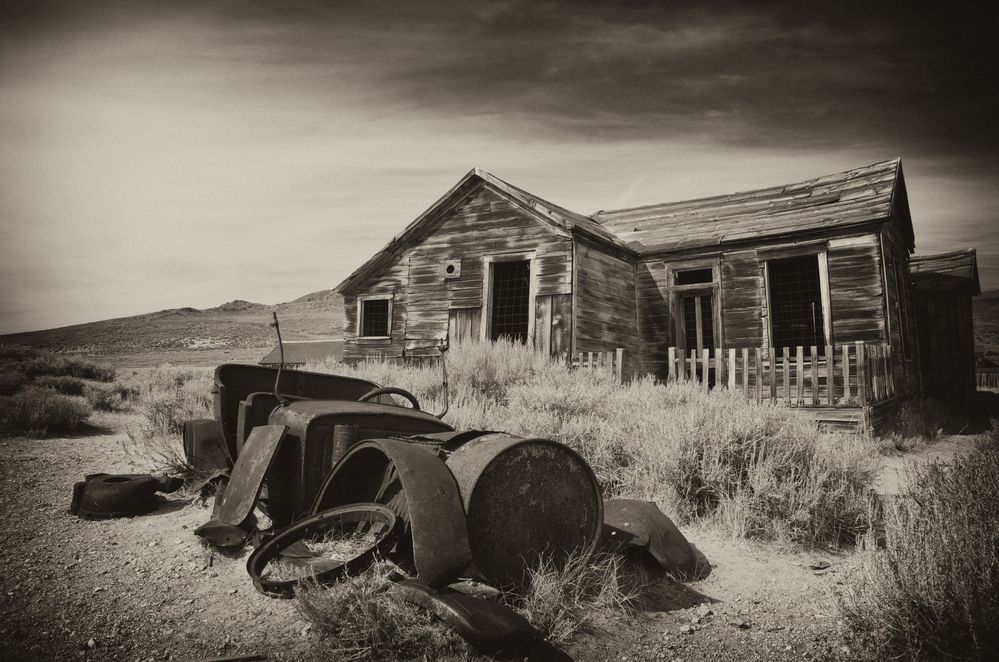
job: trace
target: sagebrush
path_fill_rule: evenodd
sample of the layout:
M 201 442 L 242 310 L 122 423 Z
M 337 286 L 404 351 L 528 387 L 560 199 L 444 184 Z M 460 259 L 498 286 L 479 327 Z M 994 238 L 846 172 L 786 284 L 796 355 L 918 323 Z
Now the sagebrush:
M 950 465 L 935 463 L 911 466 L 905 490 L 883 506 L 883 524 L 867 539 L 868 549 L 862 553 L 860 567 L 841 600 L 845 619 L 858 634 L 873 659 L 940 660 L 993 660 L 999 648 L 999 432 L 993 430 L 968 457 L 956 457 Z
M 501 430 L 524 436 L 548 437 L 578 450 L 594 470 L 606 496 L 629 496 L 653 500 L 681 523 L 704 517 L 734 535 L 808 545 L 852 543 L 868 527 L 868 498 L 877 470 L 868 439 L 853 436 L 820 434 L 812 423 L 785 406 L 759 405 L 727 391 L 707 392 L 692 385 L 663 385 L 648 377 L 620 385 L 609 371 L 576 370 L 521 345 L 503 342 L 454 346 L 447 355 L 450 406 L 445 420 L 457 429 Z M 334 362 L 311 363 L 305 369 L 351 375 L 410 390 L 430 412 L 443 409 L 441 369 L 410 367 L 388 362 L 368 361 L 353 367 Z

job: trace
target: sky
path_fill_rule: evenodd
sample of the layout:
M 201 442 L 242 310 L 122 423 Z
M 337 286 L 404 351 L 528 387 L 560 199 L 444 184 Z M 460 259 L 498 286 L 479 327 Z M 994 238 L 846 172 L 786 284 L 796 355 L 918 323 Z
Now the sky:
M 999 91 L 994 74 L 996 20 L 970 4 L 948 3 L 924 11 L 915 4 L 766 2 L 416 2 L 384 0 L 377 2 L 65 2 L 8 0 L 0 10 L 0 333 L 34 330 L 186 306 L 208 308 L 236 298 L 271 304 L 335 286 L 475 166 L 579 213 L 726 193 L 801 180 L 901 156 L 915 228 L 917 254 L 977 247 L 983 289 L 999 288 Z

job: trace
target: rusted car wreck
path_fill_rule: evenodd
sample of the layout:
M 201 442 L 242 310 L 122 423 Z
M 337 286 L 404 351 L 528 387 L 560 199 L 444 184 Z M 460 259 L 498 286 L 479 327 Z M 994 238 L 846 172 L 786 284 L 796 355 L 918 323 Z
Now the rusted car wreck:
M 488 431 L 456 431 L 439 417 L 423 412 L 412 393 L 353 378 L 257 366 L 226 364 L 215 369 L 214 418 L 187 422 L 183 441 L 188 461 L 219 484 L 211 519 L 195 532 L 218 547 L 256 546 L 246 565 L 256 589 L 276 597 L 291 597 L 302 578 L 325 584 L 365 570 L 379 557 L 391 560 L 402 570 L 392 588 L 401 599 L 417 604 L 447 622 L 480 651 L 494 655 L 557 656 L 524 618 L 500 605 L 462 591 L 461 580 L 470 578 L 499 587 L 517 585 L 541 558 L 560 563 L 574 554 L 589 554 L 600 548 L 638 548 L 675 576 L 688 579 L 702 570 L 694 549 L 654 504 L 620 498 L 605 502 L 591 468 L 577 452 L 557 442 Z M 307 544 L 329 538 L 332 533 L 361 541 L 348 558 L 333 559 L 313 551 Z M 268 570 L 277 563 L 298 567 L 294 578 L 281 577 Z M 409 401 L 410 407 L 399 405 L 393 396 Z

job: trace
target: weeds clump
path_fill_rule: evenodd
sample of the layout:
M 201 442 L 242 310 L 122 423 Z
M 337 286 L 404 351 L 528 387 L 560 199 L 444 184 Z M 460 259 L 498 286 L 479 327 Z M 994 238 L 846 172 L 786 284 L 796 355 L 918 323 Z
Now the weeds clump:
M 184 422 L 188 420 L 210 417 L 212 404 L 212 370 L 174 368 L 169 366 L 162 367 L 132 377 L 128 385 L 138 393 L 138 410 L 145 419 L 144 426 L 162 435 L 178 435 L 182 433 Z
M 388 562 L 380 562 L 363 573 L 329 586 L 322 586 L 306 581 L 296 591 L 296 604 L 301 613 L 313 623 L 319 635 L 326 659 L 343 661 L 369 659 L 442 659 L 451 656 L 467 657 L 471 651 L 458 636 L 423 610 L 403 602 L 398 596 L 392 594 L 390 576 L 396 569 Z
M 89 405 L 81 398 L 63 395 L 49 389 L 30 385 L 11 395 L 0 397 L 0 434 L 9 435 L 23 434 L 28 435 L 46 435 L 75 432 L 83 426 L 91 411 Z
M 114 412 L 126 410 L 140 397 L 138 387 L 117 382 L 112 384 L 87 383 L 84 387 L 83 394 L 88 402 L 94 409 L 99 411 Z
M 58 393 L 69 395 L 79 396 L 83 395 L 86 386 L 86 382 L 79 378 L 66 375 L 43 375 L 35 378 L 32 383 L 36 386 L 42 388 L 48 388 Z
M 20 370 L 15 367 L 8 368 L 5 364 L 0 364 L 0 396 L 12 395 L 30 382 L 30 377 Z
M 535 566 L 529 569 L 523 588 L 504 596 L 505 602 L 522 614 L 553 644 L 560 645 L 568 642 L 578 633 L 589 628 L 592 619 L 601 613 L 628 612 L 638 600 L 639 588 L 646 582 L 639 569 L 626 570 L 623 558 L 617 555 L 601 554 L 589 557 L 576 553 L 563 563 L 557 563 L 543 557 Z
M 994 429 L 969 456 L 955 458 L 950 466 L 934 463 L 913 466 L 905 491 L 883 507 L 883 540 L 869 539 L 872 549 L 863 552 L 857 575 L 840 602 L 846 621 L 858 633 L 874 659 L 951 660 L 990 660 L 999 648 L 999 460 L 999 432 Z
M 655 501 L 681 523 L 704 518 L 734 535 L 804 545 L 851 544 L 868 526 L 868 497 L 877 469 L 864 438 L 819 434 L 814 424 L 784 406 L 758 405 L 725 390 L 709 392 L 688 384 L 664 385 L 646 377 L 621 385 L 608 371 L 572 369 L 524 346 L 508 343 L 456 345 L 447 355 L 450 406 L 445 420 L 457 429 L 499 430 L 523 436 L 552 438 L 577 450 L 593 468 L 606 496 L 631 496 Z M 440 367 L 425 368 L 369 361 L 353 368 L 337 363 L 310 364 L 309 369 L 357 376 L 411 390 L 430 412 L 442 406 Z

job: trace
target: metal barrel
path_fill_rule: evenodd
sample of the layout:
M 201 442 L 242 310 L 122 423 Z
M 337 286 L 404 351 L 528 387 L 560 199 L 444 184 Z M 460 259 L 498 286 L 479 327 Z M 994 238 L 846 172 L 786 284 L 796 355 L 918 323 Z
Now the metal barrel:
M 598 544 L 603 518 L 600 488 L 587 462 L 570 448 L 550 440 L 525 438 L 499 433 L 478 437 L 461 446 L 446 461 L 457 482 L 465 511 L 473 564 L 486 578 L 500 584 L 521 583 L 524 579 L 527 568 L 536 564 L 542 556 L 556 563 L 562 563 L 573 553 L 591 554 Z

